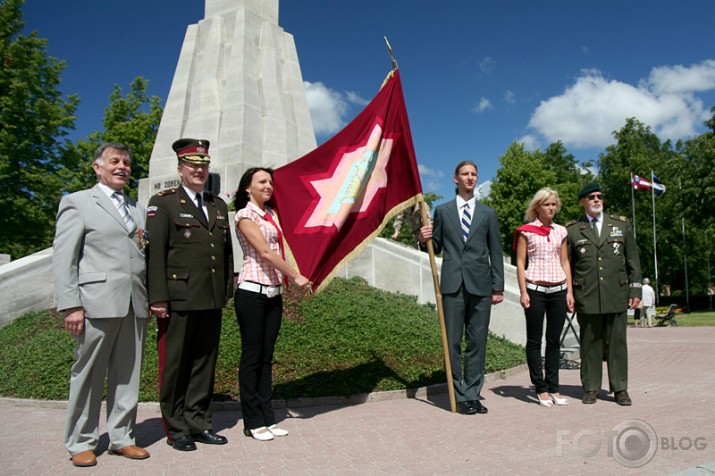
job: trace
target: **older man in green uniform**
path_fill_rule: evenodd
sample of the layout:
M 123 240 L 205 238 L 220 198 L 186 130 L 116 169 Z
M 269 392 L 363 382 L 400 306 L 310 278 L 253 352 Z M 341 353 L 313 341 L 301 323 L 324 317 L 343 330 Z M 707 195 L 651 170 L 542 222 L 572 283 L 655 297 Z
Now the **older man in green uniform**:
M 178 170 L 181 180 L 180 187 L 159 193 L 151 198 L 147 210 L 147 227 L 150 242 L 148 256 L 148 291 L 151 310 L 159 319 L 158 324 L 160 404 L 168 444 L 180 451 L 196 451 L 196 441 L 206 444 L 225 444 L 228 440 L 212 431 L 211 406 L 223 308 L 232 294 L 233 278 L 233 256 L 227 205 L 218 197 L 203 191 L 209 172 L 210 157 L 208 153 L 209 144 L 207 140 L 179 139 L 172 146 L 178 157 Z
M 625 217 L 608 216 L 603 213 L 604 202 L 601 186 L 592 182 L 581 189 L 577 195 L 586 213 L 581 219 L 568 224 L 568 247 L 571 265 L 574 295 L 580 332 L 581 358 L 581 379 L 584 392 L 582 403 L 595 404 L 602 382 L 602 363 L 605 355 L 608 367 L 609 384 L 618 405 L 627 406 L 633 404 L 627 392 L 628 381 L 627 343 L 626 336 L 627 309 L 637 309 L 641 296 L 641 269 L 635 240 Z

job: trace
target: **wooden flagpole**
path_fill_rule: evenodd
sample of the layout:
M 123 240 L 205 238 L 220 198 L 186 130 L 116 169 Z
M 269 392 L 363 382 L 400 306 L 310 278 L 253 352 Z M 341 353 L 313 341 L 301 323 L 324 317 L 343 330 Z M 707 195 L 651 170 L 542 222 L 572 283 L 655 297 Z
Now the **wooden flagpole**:
M 452 373 L 450 354 L 448 344 L 442 299 L 440 290 L 439 281 L 433 243 L 431 239 L 426 242 L 430 261 L 439 321 L 447 381 L 447 385 L 451 411 L 456 412 L 457 410 Z M 426 206 L 423 197 L 419 197 L 422 222 L 423 226 L 429 226 L 429 221 Z

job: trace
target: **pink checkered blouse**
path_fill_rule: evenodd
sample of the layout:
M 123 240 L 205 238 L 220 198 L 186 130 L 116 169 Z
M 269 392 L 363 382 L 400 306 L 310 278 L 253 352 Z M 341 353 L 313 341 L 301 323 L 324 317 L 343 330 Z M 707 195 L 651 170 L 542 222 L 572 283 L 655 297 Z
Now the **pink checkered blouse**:
M 256 223 L 267 242 L 271 250 L 280 256 L 281 252 L 278 238 L 279 234 L 275 227 L 264 216 L 270 213 L 274 221 L 278 223 L 277 217 L 272 209 L 267 206 L 264 212 L 250 201 L 246 207 L 238 211 L 235 216 L 237 237 L 244 255 L 243 267 L 238 276 L 238 282 L 249 281 L 266 285 L 278 285 L 282 283 L 283 274 L 264 259 L 258 253 L 250 244 L 238 226 L 240 220 L 247 219 Z
M 561 264 L 560 252 L 563 241 L 567 237 L 567 232 L 566 228 L 552 222 L 550 234 L 546 236 L 542 236 L 532 232 L 521 232 L 527 239 L 528 243 L 527 248 L 528 266 L 525 272 L 525 279 L 530 282 L 559 283 L 566 281 L 566 276 Z M 537 226 L 544 226 L 538 218 L 529 224 Z

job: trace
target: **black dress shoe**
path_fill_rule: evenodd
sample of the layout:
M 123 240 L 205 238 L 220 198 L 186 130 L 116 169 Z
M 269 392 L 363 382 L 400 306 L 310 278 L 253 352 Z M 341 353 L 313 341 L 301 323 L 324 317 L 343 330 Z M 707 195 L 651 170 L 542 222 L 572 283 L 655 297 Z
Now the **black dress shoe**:
M 483 406 L 479 400 L 476 400 L 471 402 L 473 407 L 476 411 L 476 413 L 481 414 L 486 414 L 488 411 L 487 407 Z
M 597 400 L 597 397 L 598 391 L 585 391 L 583 396 L 582 399 L 582 403 L 585 404 L 595 404 Z
M 172 446 L 175 450 L 182 451 L 193 451 L 197 449 L 197 448 L 193 440 L 190 436 L 184 436 L 173 440 L 167 439 L 167 445 Z
M 629 396 L 627 390 L 622 390 L 624 391 L 617 391 L 614 395 L 616 403 L 622 406 L 630 406 L 632 405 L 632 401 Z
M 211 430 L 206 430 L 200 433 L 191 435 L 194 441 L 199 442 L 204 444 L 219 445 L 223 445 L 227 443 L 227 438 L 224 437 L 215 433 Z
M 477 409 L 473 406 L 471 401 L 466 401 L 462 402 L 457 402 L 457 407 L 460 414 L 470 415 L 475 414 L 477 413 Z

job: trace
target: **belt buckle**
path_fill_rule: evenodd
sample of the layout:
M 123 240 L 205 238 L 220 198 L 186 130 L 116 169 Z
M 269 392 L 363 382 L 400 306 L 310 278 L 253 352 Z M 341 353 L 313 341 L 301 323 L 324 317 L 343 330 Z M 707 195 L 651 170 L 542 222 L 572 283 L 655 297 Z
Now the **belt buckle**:
M 278 286 L 265 286 L 265 290 L 264 293 L 268 298 L 272 298 L 281 294 L 281 290 L 280 285 L 276 285 Z

